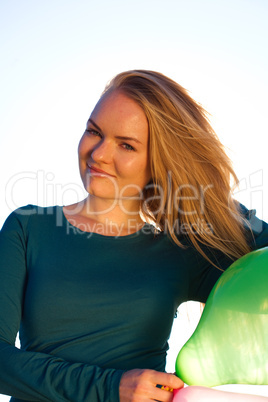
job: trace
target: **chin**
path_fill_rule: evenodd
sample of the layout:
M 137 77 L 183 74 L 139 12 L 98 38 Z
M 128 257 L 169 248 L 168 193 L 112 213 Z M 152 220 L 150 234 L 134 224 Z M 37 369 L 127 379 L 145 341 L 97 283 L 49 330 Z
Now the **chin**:
M 100 178 L 88 177 L 85 179 L 83 179 L 83 183 L 86 190 L 89 194 L 103 198 L 115 198 L 116 194 L 116 190 L 115 185 L 109 180 L 104 179 L 106 178 Z
M 106 185 L 106 188 L 103 187 L 103 186 L 97 186 L 89 185 L 86 187 L 85 188 L 89 195 L 103 199 L 110 199 L 114 200 L 116 197 L 115 191 L 109 190 Z

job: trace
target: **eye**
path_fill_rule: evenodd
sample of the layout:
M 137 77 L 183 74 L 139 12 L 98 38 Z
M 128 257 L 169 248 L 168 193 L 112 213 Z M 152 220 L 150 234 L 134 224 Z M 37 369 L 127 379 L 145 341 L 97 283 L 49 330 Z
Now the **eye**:
M 97 131 L 93 129 L 89 128 L 84 131 L 90 135 L 96 136 L 100 136 L 101 138 L 101 134 Z
M 123 143 L 122 146 L 125 150 L 130 151 L 135 151 L 135 148 L 130 145 L 131 144 Z

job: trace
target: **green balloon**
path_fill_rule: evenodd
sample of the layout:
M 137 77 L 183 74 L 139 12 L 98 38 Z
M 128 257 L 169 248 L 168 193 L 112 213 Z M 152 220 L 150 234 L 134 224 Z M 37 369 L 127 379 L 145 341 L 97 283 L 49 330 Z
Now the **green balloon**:
M 236 261 L 222 274 L 209 295 L 205 308 L 195 332 L 179 352 L 176 362 L 176 373 L 187 385 L 197 385 L 210 387 L 227 384 L 239 384 L 268 385 L 268 247 L 249 253 Z

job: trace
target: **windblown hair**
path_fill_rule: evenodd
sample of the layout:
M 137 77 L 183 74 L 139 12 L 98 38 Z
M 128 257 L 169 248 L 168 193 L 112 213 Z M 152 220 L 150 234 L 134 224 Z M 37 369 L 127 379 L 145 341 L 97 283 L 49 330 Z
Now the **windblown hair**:
M 208 259 L 202 249 L 202 244 L 221 251 L 231 258 L 236 259 L 250 251 L 245 234 L 245 223 L 240 210 L 238 202 L 233 199 L 231 189 L 238 181 L 230 160 L 210 124 L 206 112 L 201 105 L 192 99 L 186 90 L 177 83 L 160 73 L 146 70 L 134 70 L 121 73 L 114 78 L 106 87 L 102 97 L 117 89 L 139 104 L 147 117 L 149 128 L 149 152 L 151 168 L 152 180 L 144 190 L 144 201 L 142 207 L 142 215 L 153 221 L 156 227 L 167 232 L 176 244 L 182 246 L 179 233 L 185 234 L 197 250 Z

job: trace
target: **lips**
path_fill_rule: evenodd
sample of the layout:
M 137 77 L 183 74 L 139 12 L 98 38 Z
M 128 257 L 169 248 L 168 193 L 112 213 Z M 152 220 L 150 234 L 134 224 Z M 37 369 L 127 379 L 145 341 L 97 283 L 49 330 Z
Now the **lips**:
M 112 175 L 105 171 L 95 167 L 96 166 L 94 166 L 87 164 L 88 169 L 89 169 L 91 174 L 94 175 L 102 177 L 106 176 L 113 177 L 115 176 L 113 175 Z

